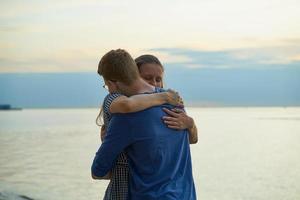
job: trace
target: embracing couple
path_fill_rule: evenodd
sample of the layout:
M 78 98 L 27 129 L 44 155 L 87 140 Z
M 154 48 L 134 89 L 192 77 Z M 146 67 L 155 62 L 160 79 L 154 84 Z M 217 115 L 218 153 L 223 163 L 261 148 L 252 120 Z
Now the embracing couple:
M 189 145 L 197 142 L 197 129 L 192 118 L 185 113 L 182 100 L 176 91 L 162 89 L 163 83 L 164 68 L 158 59 L 151 55 L 142 55 L 134 60 L 126 50 L 118 49 L 106 53 L 101 59 L 98 66 L 98 74 L 102 76 L 109 93 L 104 100 L 102 110 L 98 117 L 103 117 L 104 123 L 101 130 L 102 143 L 96 154 L 91 169 L 93 179 L 111 179 L 106 191 L 104 199 L 111 200 L 117 199 L 148 200 L 192 200 L 196 199 L 196 195 L 192 172 L 191 156 Z

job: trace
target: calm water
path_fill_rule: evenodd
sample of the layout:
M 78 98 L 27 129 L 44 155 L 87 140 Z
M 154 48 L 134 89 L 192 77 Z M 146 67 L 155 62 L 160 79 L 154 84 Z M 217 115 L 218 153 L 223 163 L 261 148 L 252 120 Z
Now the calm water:
M 193 170 L 198 199 L 211 200 L 300 200 L 300 108 L 189 108 L 188 112 L 196 120 L 199 131 L 199 143 L 192 146 Z M 29 196 L 34 199 L 51 200 L 101 199 L 107 184 L 107 181 L 95 181 L 90 178 L 90 166 L 95 152 L 100 144 L 99 135 L 99 128 L 93 123 L 98 112 L 96 109 L 35 109 L 34 110 L 12 111 L 0 111 L 0 192 L 7 191 Z

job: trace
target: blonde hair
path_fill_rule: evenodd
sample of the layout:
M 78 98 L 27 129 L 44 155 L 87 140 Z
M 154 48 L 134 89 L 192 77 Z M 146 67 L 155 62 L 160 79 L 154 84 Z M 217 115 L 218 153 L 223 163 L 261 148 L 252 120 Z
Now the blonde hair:
M 104 125 L 103 118 L 103 108 L 102 105 L 99 113 L 96 119 L 96 125 L 100 126 L 100 127 Z
M 142 55 L 136 58 L 135 61 L 138 68 L 140 71 L 141 66 L 143 66 L 145 64 L 155 64 L 159 65 L 162 69 L 162 71 L 164 71 L 164 67 L 163 66 L 157 57 L 153 55 L 147 54 L 143 55 Z

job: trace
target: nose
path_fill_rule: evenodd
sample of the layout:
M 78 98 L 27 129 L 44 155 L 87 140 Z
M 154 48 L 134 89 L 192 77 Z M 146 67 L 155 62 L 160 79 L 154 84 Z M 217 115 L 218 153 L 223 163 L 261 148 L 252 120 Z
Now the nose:
M 161 82 L 157 81 L 155 81 L 155 86 L 157 87 L 161 87 Z
M 156 82 L 155 79 L 153 79 L 149 81 L 149 84 L 153 85 L 151 86 L 156 86 Z

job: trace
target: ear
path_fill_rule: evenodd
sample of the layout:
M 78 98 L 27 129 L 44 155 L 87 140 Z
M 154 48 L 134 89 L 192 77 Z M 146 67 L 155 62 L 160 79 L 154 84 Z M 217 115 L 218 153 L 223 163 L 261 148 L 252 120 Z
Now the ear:
M 112 89 L 110 90 L 116 91 L 118 88 L 117 83 L 113 81 L 108 80 L 107 82 L 108 86 Z

